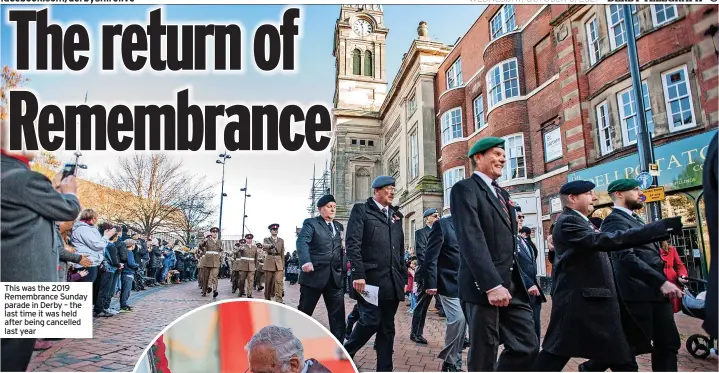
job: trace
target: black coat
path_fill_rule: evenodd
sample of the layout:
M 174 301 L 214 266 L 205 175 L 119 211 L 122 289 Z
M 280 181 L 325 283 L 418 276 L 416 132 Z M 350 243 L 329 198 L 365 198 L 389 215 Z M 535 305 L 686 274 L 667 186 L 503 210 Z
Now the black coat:
M 297 238 L 296 245 L 300 270 L 303 265 L 311 262 L 314 268 L 313 272 L 299 272 L 299 284 L 318 289 L 324 288 L 331 275 L 336 287 L 342 287 L 346 272 L 342 244 L 342 233 L 344 229 L 343 225 L 338 222 L 332 222 L 336 232 L 334 238 L 330 228 L 325 220 L 321 216 L 305 219 L 301 230 Z
M 466 302 L 489 305 L 486 292 L 500 285 L 510 289 L 511 277 L 519 272 L 512 270 L 516 251 L 516 216 L 515 209 L 508 205 L 510 221 L 506 218 L 499 201 L 486 184 L 476 173 L 469 178 L 462 180 L 453 185 L 450 195 L 450 201 L 454 225 L 460 249 L 459 298 Z M 502 190 L 505 201 L 509 201 L 509 194 Z M 514 279 L 517 284 L 522 284 L 518 274 Z
M 599 360 L 609 364 L 629 362 L 633 357 L 626 338 L 622 331 L 620 308 L 610 260 L 606 252 L 624 249 L 669 237 L 662 221 L 624 231 L 610 233 L 600 232 L 584 217 L 572 209 L 565 208 L 557 219 L 552 234 L 556 255 L 552 273 L 553 299 L 550 320 L 542 347 L 550 353 L 567 357 L 579 357 Z
M 710 248 L 710 269 L 708 279 L 708 284 L 705 303 L 705 311 L 706 315 L 703 327 L 713 338 L 717 338 L 719 326 L 718 324 L 719 316 L 717 312 L 719 287 L 717 283 L 718 271 L 718 266 L 719 248 L 717 244 L 719 220 L 718 216 L 719 204 L 717 200 L 719 192 L 718 187 L 718 178 L 719 170 L 717 148 L 718 136 L 716 133 L 709 145 L 704 166 L 703 177 L 703 187 L 705 204 L 706 218 L 709 236 Z
M 426 273 L 426 289 L 437 289 L 438 293 L 444 296 L 455 298 L 459 297 L 458 277 L 460 264 L 460 254 L 459 247 L 453 223 L 452 217 L 448 216 L 440 219 L 434 223 L 430 232 L 425 253 Z
M 404 260 L 404 237 L 402 227 L 402 216 L 395 208 L 390 207 L 390 217 L 394 220 L 390 223 L 378 207 L 371 196 L 365 203 L 358 203 L 353 206 L 348 222 L 346 240 L 346 251 L 351 264 L 352 280 L 365 279 L 367 285 L 379 286 L 379 299 L 404 300 L 404 290 L 407 282 L 408 274 Z
M 537 287 L 540 293 L 540 296 L 530 296 L 530 302 L 540 302 L 538 303 L 546 302 L 546 298 L 538 281 L 537 280 L 537 276 L 536 257 L 538 253 L 537 249 L 530 240 L 517 237 L 517 262 L 521 271 L 521 275 L 525 288 L 529 289 L 533 286 Z M 520 245 L 523 241 L 527 245 L 526 248 Z
M 425 258 L 426 254 L 426 249 L 428 242 L 428 238 L 432 228 L 426 225 L 424 227 L 415 231 L 415 253 L 417 260 L 417 265 L 415 273 L 415 280 L 418 284 L 420 289 L 426 289 L 422 281 L 426 278 Z

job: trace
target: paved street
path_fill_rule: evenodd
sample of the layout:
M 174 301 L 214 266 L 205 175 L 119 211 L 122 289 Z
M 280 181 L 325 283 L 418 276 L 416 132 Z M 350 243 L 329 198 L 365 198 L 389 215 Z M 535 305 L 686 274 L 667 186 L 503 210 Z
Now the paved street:
M 211 297 L 201 298 L 196 282 L 155 288 L 138 293 L 133 293 L 130 304 L 134 307 L 134 312 L 122 314 L 109 318 L 97 318 L 94 322 L 94 339 L 68 339 L 55 342 L 51 349 L 37 353 L 32 360 L 29 371 L 55 371 L 73 372 L 80 371 L 105 371 L 130 372 L 143 350 L 165 326 L 188 311 L 212 301 Z M 425 346 L 417 345 L 409 340 L 411 316 L 407 313 L 408 307 L 401 304 L 397 316 L 394 363 L 396 371 L 439 371 L 442 362 L 435 357 L 443 346 L 444 322 L 430 309 L 424 335 L 430 343 Z M 717 360 L 714 356 L 704 360 L 694 358 L 682 347 L 679 354 L 679 371 L 717 371 Z M 371 371 L 375 369 L 376 357 L 371 341 L 355 357 L 360 371 Z M 701 332 L 700 321 L 683 315 L 676 315 L 683 341 L 690 335 Z M 299 285 L 290 286 L 285 282 L 286 295 L 285 302 L 294 307 L 299 303 Z M 236 298 L 230 293 L 229 279 L 221 279 L 219 300 Z M 321 300 L 314 315 L 322 324 L 327 325 L 327 316 L 324 304 Z M 651 371 L 650 357 L 642 354 L 638 359 L 641 371 Z M 543 309 L 542 321 L 545 328 L 548 321 L 550 306 L 546 305 Z M 577 371 L 577 365 L 582 360 L 574 359 L 568 365 L 564 371 Z M 347 299 L 346 307 L 348 313 L 352 308 L 354 301 Z M 113 307 L 118 308 L 117 300 L 113 298 Z M 253 294 L 258 298 L 263 294 Z

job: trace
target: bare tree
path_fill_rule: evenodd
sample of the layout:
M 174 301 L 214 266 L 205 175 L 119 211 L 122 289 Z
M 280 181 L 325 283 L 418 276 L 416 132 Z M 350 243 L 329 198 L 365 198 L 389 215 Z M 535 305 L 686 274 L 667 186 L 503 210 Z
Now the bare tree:
M 205 231 L 209 230 L 211 222 L 210 219 L 216 212 L 216 207 L 212 202 L 213 196 L 211 190 L 207 188 L 205 184 L 199 180 L 195 180 L 193 184 L 187 185 L 183 194 L 184 198 L 178 205 L 176 213 L 171 216 L 165 226 L 168 232 L 178 236 L 182 245 L 189 245 L 197 235 Z
M 119 192 L 123 197 L 115 200 L 122 211 L 122 216 L 118 216 L 115 221 L 126 225 L 130 228 L 148 235 L 159 233 L 167 233 L 170 222 L 177 219 L 178 214 L 181 214 L 182 208 L 192 196 L 201 196 L 208 191 L 210 187 L 204 187 L 198 176 L 193 176 L 182 169 L 182 162 L 173 160 L 163 153 L 136 153 L 129 157 L 121 158 L 117 167 L 112 170 L 107 177 L 107 185 Z

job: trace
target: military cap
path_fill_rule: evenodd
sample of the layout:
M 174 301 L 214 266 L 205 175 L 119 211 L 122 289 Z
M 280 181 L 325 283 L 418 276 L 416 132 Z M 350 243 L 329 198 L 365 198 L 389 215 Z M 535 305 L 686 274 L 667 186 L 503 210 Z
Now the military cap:
M 240 244 L 244 244 L 248 241 L 244 238 L 243 238 L 239 240 Z
M 327 195 L 325 195 L 319 199 L 317 203 L 317 207 L 321 207 L 331 202 L 335 202 L 335 199 L 333 195 L 329 194 Z
M 631 190 L 639 186 L 640 186 L 640 182 L 634 179 L 627 178 L 621 179 L 616 180 L 609 184 L 607 191 L 610 193 L 626 191 Z
M 254 237 L 253 234 L 249 233 L 245 235 L 245 238 L 248 239 L 252 239 Z
M 210 232 L 219 232 L 219 228 L 217 227 L 212 227 L 210 230 Z
M 273 224 L 272 224 L 268 226 L 269 231 L 270 230 L 277 229 L 279 228 L 279 224 L 275 224 L 277 223 Z
M 471 157 L 476 154 L 485 152 L 491 148 L 498 147 L 504 149 L 505 140 L 500 138 L 494 137 L 485 137 L 474 143 L 470 149 L 468 153 L 468 157 L 472 158 Z
M 395 179 L 390 176 L 386 176 L 382 175 L 384 176 L 379 176 L 373 181 L 371 186 L 373 189 L 376 188 L 382 188 L 386 186 L 393 185 L 395 185 Z
M 593 182 L 585 180 L 574 180 L 563 185 L 560 189 L 559 193 L 565 195 L 577 195 L 585 193 L 594 189 L 595 185 Z
M 239 242 L 234 244 L 235 247 L 239 247 L 241 243 L 241 241 Z
M 436 208 L 431 208 L 426 210 L 425 209 L 423 216 L 426 217 L 430 216 L 438 212 Z

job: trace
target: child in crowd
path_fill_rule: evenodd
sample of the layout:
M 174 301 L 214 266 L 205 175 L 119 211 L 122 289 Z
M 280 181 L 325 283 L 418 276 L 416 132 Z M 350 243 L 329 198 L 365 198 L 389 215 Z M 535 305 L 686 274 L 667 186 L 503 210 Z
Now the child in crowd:
M 417 301 L 416 293 L 417 289 L 414 279 L 417 260 L 416 259 L 411 261 L 408 270 L 408 283 L 406 286 L 406 292 L 408 292 L 410 297 L 410 308 L 408 312 L 410 315 L 414 311 Z

